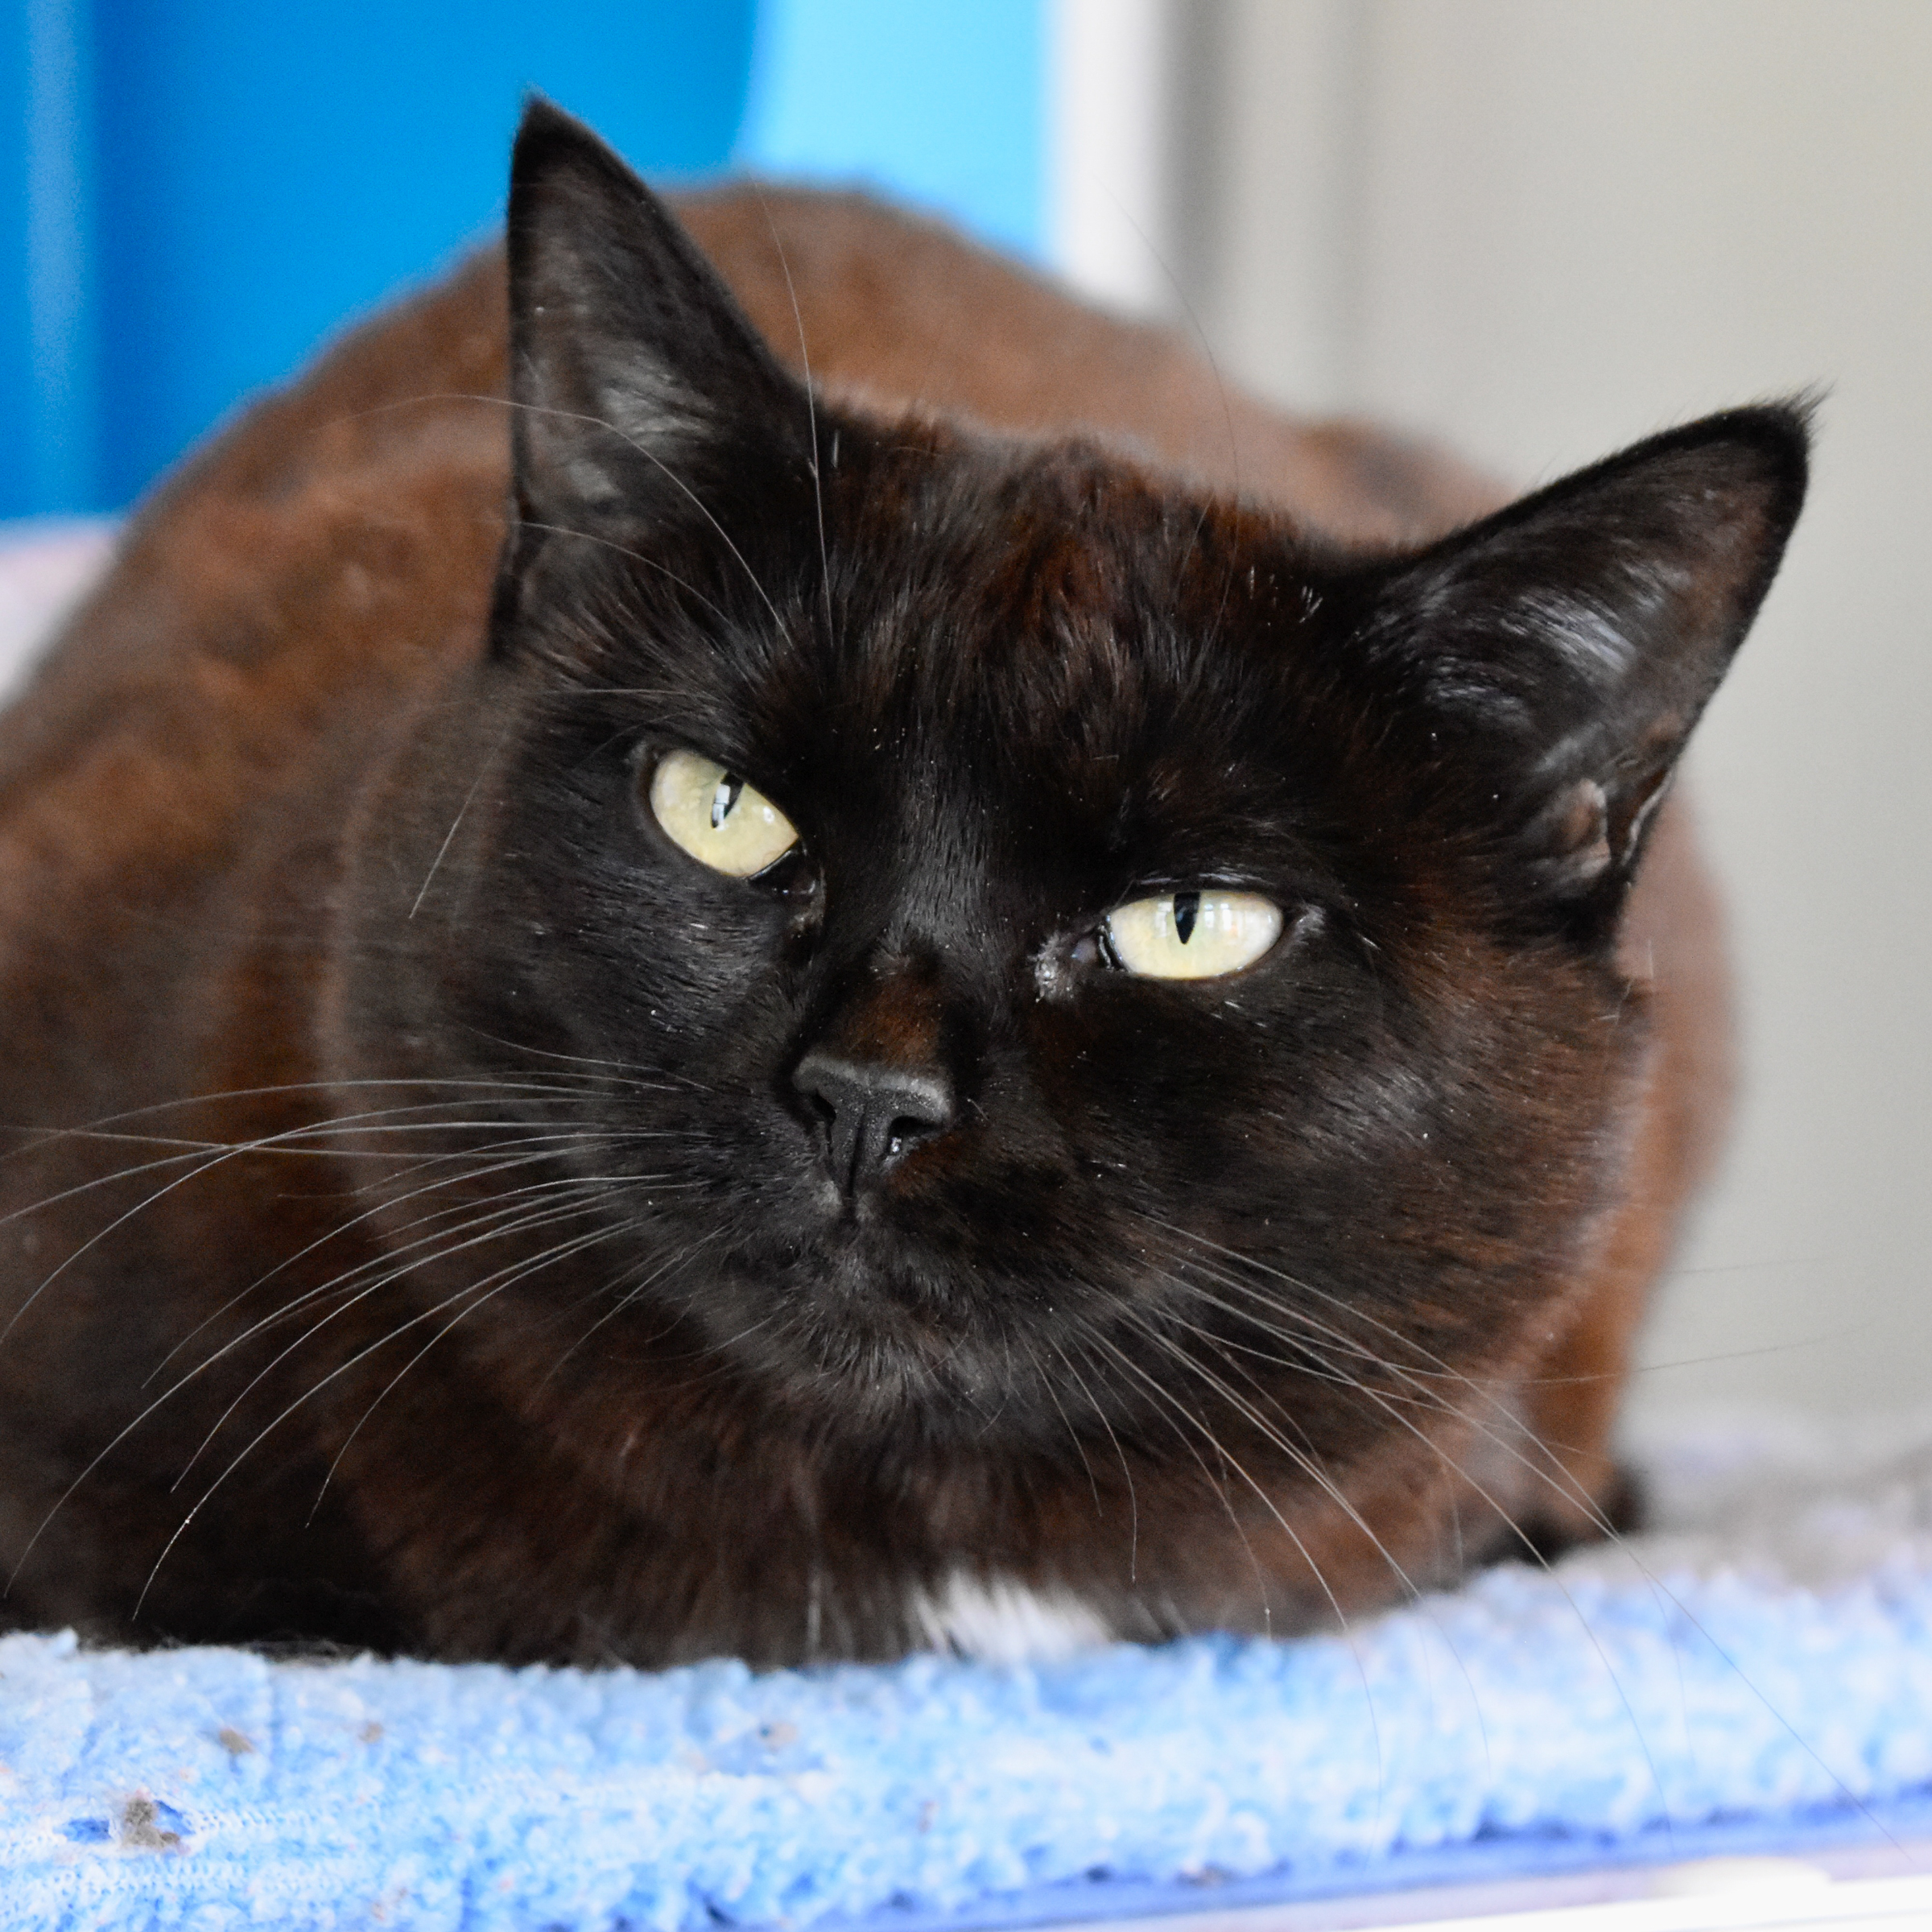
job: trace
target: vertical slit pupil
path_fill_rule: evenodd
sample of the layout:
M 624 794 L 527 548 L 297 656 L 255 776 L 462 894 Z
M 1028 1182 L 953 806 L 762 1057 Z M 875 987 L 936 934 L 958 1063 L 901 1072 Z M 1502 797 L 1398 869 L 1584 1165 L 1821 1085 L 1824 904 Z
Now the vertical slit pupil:
M 1188 942 L 1197 922 L 1200 896 L 1199 892 L 1187 892 L 1173 894 L 1173 905 L 1174 927 L 1180 942 L 1184 945 Z
M 713 830 L 720 828 L 735 807 L 743 787 L 741 780 L 733 774 L 727 773 L 721 774 L 714 793 L 710 815 L 710 823 Z

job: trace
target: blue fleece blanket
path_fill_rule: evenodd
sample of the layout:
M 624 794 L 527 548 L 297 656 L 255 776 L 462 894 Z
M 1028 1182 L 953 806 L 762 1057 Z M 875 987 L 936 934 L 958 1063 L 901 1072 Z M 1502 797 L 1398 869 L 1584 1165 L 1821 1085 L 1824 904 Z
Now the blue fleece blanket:
M 1666 1530 L 1542 1573 L 1513 1566 L 1339 1636 L 1281 1644 L 1210 1638 L 1022 1667 L 927 1655 L 894 1666 L 756 1675 L 727 1662 L 659 1674 L 440 1666 L 402 1662 L 275 1663 L 243 1652 L 89 1653 L 64 1635 L 0 1639 L 0 1927 L 576 1928 L 809 1925 L 879 1913 L 901 1928 L 952 1913 L 983 1924 L 1161 1902 L 1163 1887 L 1375 1884 L 1431 1855 L 1430 1876 L 1454 1876 L 1458 1858 L 1547 1865 L 1552 1844 L 1603 1858 L 1719 1820 L 1879 1810 L 1932 1788 L 1932 1453 L 1926 1430 L 1901 1445 L 1824 1456 L 1727 1435 L 1722 1455 L 1682 1443 L 1658 1468 Z

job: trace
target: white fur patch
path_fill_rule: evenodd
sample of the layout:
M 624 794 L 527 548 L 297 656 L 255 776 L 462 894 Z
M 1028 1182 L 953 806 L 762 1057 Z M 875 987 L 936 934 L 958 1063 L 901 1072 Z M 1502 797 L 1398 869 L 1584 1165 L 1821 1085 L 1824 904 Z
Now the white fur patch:
M 908 1604 L 914 1628 L 923 1634 L 930 1647 L 987 1662 L 1005 1664 L 1057 1661 L 1112 1641 L 1113 1631 L 1099 1612 L 1066 1591 L 1041 1592 L 1005 1579 L 983 1580 L 956 1571 L 936 1596 L 919 1589 L 913 1593 Z

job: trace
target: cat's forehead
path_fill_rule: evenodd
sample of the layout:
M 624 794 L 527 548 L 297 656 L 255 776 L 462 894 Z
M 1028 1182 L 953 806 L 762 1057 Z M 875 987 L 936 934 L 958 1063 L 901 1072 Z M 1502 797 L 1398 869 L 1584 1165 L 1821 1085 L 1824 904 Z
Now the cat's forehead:
M 1002 747 L 1053 745 L 1069 760 L 1132 761 L 1187 745 L 1226 753 L 1258 729 L 1278 739 L 1283 686 L 1293 683 L 1323 600 L 1294 533 L 1284 522 L 1233 503 L 1193 495 L 1129 463 L 1080 444 L 1042 451 L 890 452 L 880 470 L 853 488 L 833 524 L 831 679 L 839 708 L 897 730 L 972 743 L 981 758 L 996 759 Z
M 962 836 L 1051 840 L 1166 863 L 1205 865 L 1292 829 L 1332 787 L 1324 768 L 1336 737 L 1322 716 L 1331 614 L 1319 564 L 1286 521 L 1238 503 L 1193 493 L 1132 461 L 1084 444 L 1025 449 L 937 428 L 844 445 L 806 510 L 710 547 L 720 583 L 738 593 L 736 619 L 633 632 L 654 737 L 681 741 L 765 789 L 801 825 L 873 831 L 896 824 L 912 842 L 951 849 Z

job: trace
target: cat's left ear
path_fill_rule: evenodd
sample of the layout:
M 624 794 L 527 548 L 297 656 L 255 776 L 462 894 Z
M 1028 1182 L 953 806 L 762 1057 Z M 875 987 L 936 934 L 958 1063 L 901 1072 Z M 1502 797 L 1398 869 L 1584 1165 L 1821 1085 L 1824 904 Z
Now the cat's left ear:
M 601 533 L 636 532 L 663 515 L 694 512 L 720 486 L 750 470 L 770 475 L 780 445 L 803 441 L 804 401 L 712 267 L 663 202 L 594 134 L 547 101 L 535 98 L 526 108 L 514 146 L 507 228 L 514 490 L 522 523 Z
M 1518 890 L 1581 931 L 1605 930 L 1622 902 L 1652 817 L 1693 726 L 1729 664 L 1772 580 L 1804 497 L 1808 438 L 1803 408 L 1772 406 L 1728 411 L 1655 438 L 1556 484 L 1389 568 L 1359 639 L 1380 675 L 1398 680 L 1400 711 L 1426 730 L 1423 758 L 1438 803 L 1503 844 Z

